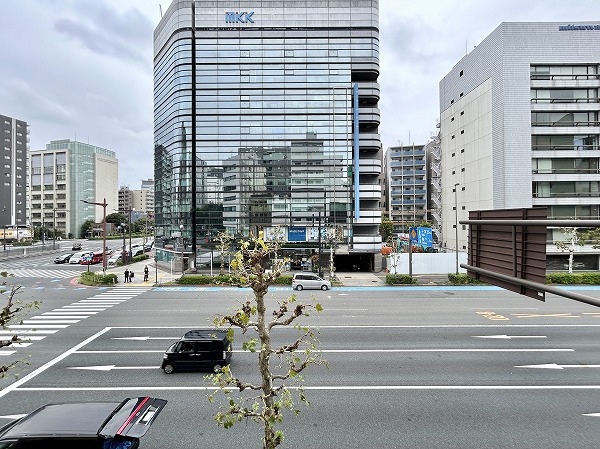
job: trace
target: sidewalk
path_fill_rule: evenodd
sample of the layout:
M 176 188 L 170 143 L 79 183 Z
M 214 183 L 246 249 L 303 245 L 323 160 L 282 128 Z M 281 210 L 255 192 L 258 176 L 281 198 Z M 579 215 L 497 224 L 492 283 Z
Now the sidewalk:
M 156 284 L 166 283 L 176 279 L 180 276 L 180 273 L 171 275 L 171 272 L 166 272 L 159 268 L 157 269 L 152 259 L 148 259 L 143 261 L 137 262 L 131 264 L 108 268 L 107 267 L 106 274 L 116 274 L 118 279 L 118 285 L 137 286 L 153 286 Z M 125 283 L 125 278 L 124 274 L 125 270 L 133 271 L 135 275 L 134 274 L 133 282 Z M 144 282 L 144 266 L 148 266 L 149 272 L 148 281 Z
M 116 267 L 108 268 L 106 273 L 113 273 L 117 275 L 118 279 L 118 285 L 135 286 L 153 286 L 177 280 L 181 276 L 181 272 L 173 273 L 165 271 L 160 268 L 156 269 L 153 259 L 148 259 L 143 261 Z M 343 286 L 360 286 L 364 287 L 371 286 L 385 286 L 386 275 L 385 271 L 377 273 L 365 272 L 337 272 L 337 277 Z M 447 275 L 415 275 L 418 281 L 418 285 L 447 285 L 448 281 Z M 135 274 L 133 282 L 127 283 L 124 282 L 124 273 L 125 269 L 132 270 Z M 149 269 L 149 275 L 147 283 L 143 281 L 144 267 L 147 265 Z M 209 274 L 210 270 L 199 270 L 197 274 Z M 213 274 L 217 275 L 220 269 L 214 269 Z M 295 272 L 286 272 L 285 274 L 293 275 Z M 324 277 L 328 278 L 327 273 Z

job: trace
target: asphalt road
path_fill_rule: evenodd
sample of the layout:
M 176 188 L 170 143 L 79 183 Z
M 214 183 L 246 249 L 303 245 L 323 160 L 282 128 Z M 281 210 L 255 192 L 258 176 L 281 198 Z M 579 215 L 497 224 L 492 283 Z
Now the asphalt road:
M 284 426 L 286 448 L 558 448 L 595 448 L 600 417 L 600 309 L 549 294 L 545 303 L 494 288 L 409 287 L 399 288 L 348 288 L 296 293 L 299 300 L 319 299 L 325 310 L 302 321 L 319 328 L 320 347 L 330 367 L 315 366 L 306 371 L 304 384 L 311 407 L 300 405 L 299 417 L 287 416 Z M 169 400 L 167 407 L 142 441 L 142 448 L 260 447 L 260 427 L 250 422 L 240 422 L 228 431 L 217 427 L 212 417 L 218 409 L 206 399 L 212 388 L 201 373 L 175 373 L 168 376 L 158 369 L 165 349 L 188 329 L 210 325 L 211 318 L 243 300 L 250 291 L 236 288 L 157 288 L 120 285 L 114 288 L 51 287 L 43 287 L 43 304 L 23 325 L 37 339 L 1 360 L 27 360 L 0 383 L 0 423 L 48 402 L 87 400 L 112 400 L 128 396 L 151 395 Z M 255 358 L 240 351 L 241 335 L 235 343 L 232 369 L 242 380 L 256 380 Z M 293 291 L 285 286 L 270 290 L 270 308 Z M 275 336 L 276 343 L 290 342 L 294 335 L 292 329 L 280 329 Z M 584 292 L 598 298 L 600 290 Z

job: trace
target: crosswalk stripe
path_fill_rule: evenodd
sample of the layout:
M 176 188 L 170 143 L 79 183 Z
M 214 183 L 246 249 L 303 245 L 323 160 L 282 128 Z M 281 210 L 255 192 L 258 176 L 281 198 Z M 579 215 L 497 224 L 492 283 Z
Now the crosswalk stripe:
M 71 278 L 79 276 L 81 272 L 73 270 L 67 270 L 31 269 L 20 269 L 10 269 L 10 274 L 16 277 L 24 277 L 47 278 L 53 279 L 58 278 Z
M 151 287 L 135 289 L 131 288 L 116 287 L 90 297 L 32 317 L 22 321 L 22 324 L 7 326 L 0 335 L 0 339 L 11 339 L 16 333 L 23 342 L 10 346 L 16 348 L 29 346 L 33 340 L 40 340 L 46 337 L 39 334 L 52 334 L 94 314 L 98 313 L 152 289 Z M 28 273 L 33 277 L 58 277 L 59 272 L 64 277 L 73 277 L 79 275 L 79 272 L 73 272 L 53 270 L 10 270 L 16 276 L 27 277 Z M 0 351 L 0 355 L 13 355 L 16 351 Z

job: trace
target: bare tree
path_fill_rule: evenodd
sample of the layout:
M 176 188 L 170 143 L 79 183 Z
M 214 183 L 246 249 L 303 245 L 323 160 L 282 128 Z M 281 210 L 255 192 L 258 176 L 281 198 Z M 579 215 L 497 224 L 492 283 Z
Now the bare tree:
M 220 409 L 215 418 L 218 424 L 228 428 L 237 422 L 248 418 L 262 425 L 264 429 L 262 448 L 269 449 L 277 447 L 283 440 L 283 432 L 280 428 L 284 418 L 284 411 L 291 410 L 298 415 L 291 390 L 285 386 L 284 381 L 298 382 L 298 402 L 308 403 L 302 387 L 303 371 L 312 364 L 326 365 L 317 346 L 318 342 L 317 331 L 297 323 L 298 319 L 309 315 L 309 311 L 321 312 L 323 306 L 315 301 L 308 305 L 297 303 L 295 294 L 278 304 L 269 317 L 265 298 L 269 287 L 281 273 L 288 260 L 277 258 L 281 242 L 267 242 L 253 236 L 248 241 L 242 241 L 240 251 L 236 253 L 231 265 L 239 276 L 241 284 L 253 289 L 253 299 L 248 299 L 230 314 L 216 317 L 214 323 L 218 326 L 229 326 L 228 334 L 233 340 L 233 328 L 240 328 L 246 339 L 242 345 L 243 350 L 258 354 L 258 369 L 261 381 L 259 385 L 238 380 L 230 364 L 208 377 L 218 389 L 208 397 L 212 402 L 219 392 L 223 395 Z M 275 348 L 272 342 L 272 333 L 275 328 L 292 325 L 298 330 L 297 338 L 290 343 Z M 240 393 L 246 390 L 257 394 L 234 396 L 236 390 Z M 273 263 L 271 270 L 264 269 L 270 259 Z
M 17 300 L 15 300 L 15 296 L 21 288 L 20 284 L 10 287 L 10 291 L 3 289 L 1 293 L 6 296 L 6 301 L 4 306 L 0 312 L 0 324 L 5 331 L 10 329 L 9 325 L 22 323 L 22 317 L 26 314 L 28 309 L 39 307 L 39 300 L 24 304 Z M 16 333 L 7 339 L 0 340 L 0 348 L 8 347 L 17 343 L 27 342 Z M 5 364 L 0 365 L 0 378 L 4 378 L 9 370 L 22 361 L 18 360 Z
M 229 254 L 231 243 L 234 237 L 226 231 L 222 231 L 224 232 L 219 232 L 215 238 L 218 243 L 217 248 L 219 249 L 221 261 L 220 268 L 220 275 L 224 275 L 224 265 L 225 255 Z
M 569 251 L 568 266 L 568 272 L 570 275 L 573 271 L 573 265 L 574 253 L 576 250 L 576 246 L 583 246 L 584 242 L 582 238 L 582 234 L 578 232 L 578 228 L 560 228 L 560 231 L 566 236 L 566 240 L 556 241 L 555 243 L 557 247 L 562 251 Z
M 339 246 L 342 240 L 343 235 L 341 227 L 337 226 L 333 226 L 327 230 L 327 244 L 330 250 L 329 267 L 329 277 L 331 282 L 337 280 L 336 272 L 336 268 L 334 264 L 334 259 L 335 251 Z

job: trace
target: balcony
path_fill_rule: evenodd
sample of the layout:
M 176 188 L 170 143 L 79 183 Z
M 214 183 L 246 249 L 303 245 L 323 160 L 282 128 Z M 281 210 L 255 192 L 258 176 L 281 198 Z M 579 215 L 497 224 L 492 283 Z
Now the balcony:
M 360 196 L 360 200 L 377 200 L 381 199 L 382 191 L 382 187 L 379 185 L 366 185 L 362 184 L 359 186 Z
M 372 174 L 376 175 L 381 174 L 382 170 L 382 164 L 379 159 L 369 158 L 359 159 L 359 170 L 360 174 Z

